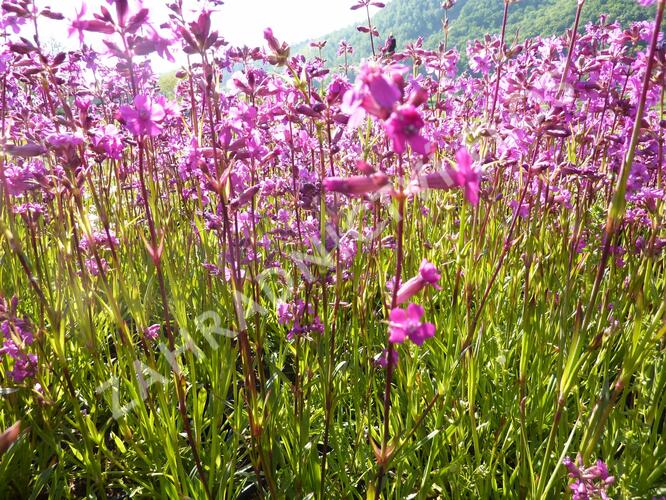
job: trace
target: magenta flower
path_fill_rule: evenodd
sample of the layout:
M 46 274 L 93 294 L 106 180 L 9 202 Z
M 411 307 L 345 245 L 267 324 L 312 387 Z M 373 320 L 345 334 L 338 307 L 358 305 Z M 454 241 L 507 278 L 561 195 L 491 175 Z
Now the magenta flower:
M 38 144 L 32 143 L 21 145 L 15 145 L 9 144 L 4 146 L 4 150 L 9 154 L 16 157 L 24 158 L 28 158 L 42 155 L 48 152 L 46 148 Z
M 153 105 L 154 106 L 156 105 L 162 108 L 164 112 L 164 122 L 175 118 L 179 118 L 181 115 L 180 107 L 176 102 L 167 100 L 167 99 L 164 95 L 160 95 L 155 98 Z
M 353 47 L 345 40 L 341 40 L 339 43 L 337 51 L 337 56 L 341 56 L 345 54 L 353 54 Z
M 374 360 L 377 366 L 384 368 L 388 367 L 389 361 L 389 349 L 384 349 L 381 353 L 375 356 Z M 396 350 L 392 350 L 390 359 L 391 361 L 391 365 L 394 366 L 398 363 L 399 358 L 399 354 Z
M 294 320 L 294 315 L 290 304 L 280 301 L 277 303 L 276 310 L 279 324 L 287 324 Z
M 608 489 L 615 481 L 615 477 L 610 475 L 607 465 L 601 460 L 597 460 L 595 465 L 585 468 L 583 463 L 582 456 L 578 454 L 575 463 L 568 456 L 562 461 L 569 473 L 569 477 L 576 480 L 568 486 L 572 492 L 572 498 L 575 500 L 587 500 L 591 498 L 600 498 L 603 500 L 609 499 L 608 493 Z
M 9 302 L 0 295 L 0 339 L 4 339 L 0 347 L 0 362 L 12 360 L 13 367 L 7 374 L 15 383 L 22 383 L 26 378 L 35 376 L 38 368 L 38 359 L 36 355 L 29 352 L 29 347 L 34 343 L 34 334 L 30 322 L 25 318 L 18 318 L 17 313 L 18 300 L 15 296 Z
M 74 33 L 78 33 L 79 43 L 83 45 L 84 37 L 83 31 L 86 21 L 83 20 L 83 16 L 85 16 L 87 9 L 86 3 L 82 3 L 80 10 L 76 11 L 76 18 L 72 21 L 68 30 L 68 37 L 71 37 Z
M 143 331 L 143 335 L 145 339 L 153 341 L 159 338 L 159 333 L 161 326 L 158 324 L 153 324 L 153 325 L 146 327 Z
M 392 343 L 402 343 L 407 337 L 417 345 L 421 346 L 425 340 L 434 336 L 435 332 L 435 326 L 431 323 L 422 323 L 421 320 L 424 314 L 424 310 L 420 305 L 414 304 L 409 304 L 406 310 L 398 308 L 394 308 L 391 312 L 389 318 L 389 341 Z
M 402 304 L 406 302 L 412 297 L 428 285 L 432 285 L 436 290 L 441 290 L 441 288 L 437 283 L 441 276 L 436 267 L 425 259 L 423 259 L 420 266 L 418 274 L 403 284 L 399 289 L 397 293 L 397 304 Z
M 281 66 L 287 63 L 290 53 L 289 45 L 285 42 L 279 42 L 276 37 L 275 37 L 271 28 L 266 28 L 264 31 L 264 38 L 268 45 L 271 52 L 266 59 L 270 64 Z
M 464 187 L 465 197 L 472 205 L 476 205 L 479 201 L 480 181 L 480 177 L 478 172 L 472 168 L 473 163 L 473 159 L 467 149 L 463 147 L 456 154 L 457 170 L 454 171 L 455 178 L 459 186 Z
M 79 131 L 74 133 L 56 133 L 48 135 L 46 139 L 50 146 L 51 146 L 58 151 L 70 151 L 84 144 L 85 139 Z
M 74 33 L 78 33 L 79 43 L 83 45 L 84 37 L 83 32 L 87 31 L 106 34 L 111 34 L 115 33 L 115 27 L 111 24 L 100 18 L 88 19 L 83 19 L 83 17 L 86 13 L 87 8 L 85 3 L 83 3 L 80 10 L 76 12 L 76 18 L 72 20 L 68 30 L 68 37 L 71 37 Z
M 355 87 L 346 92 L 343 99 L 342 111 L 350 116 L 348 127 L 353 128 L 359 125 L 366 112 L 378 118 L 385 120 L 390 117 L 394 106 L 402 97 L 403 74 L 405 67 L 396 65 L 385 67 L 374 64 L 366 64 L 361 66 Z
M 90 131 L 94 133 L 92 137 L 92 143 L 100 152 L 104 152 L 108 158 L 114 159 L 118 160 L 122 158 L 122 153 L 124 148 L 119 131 L 116 126 L 112 124 L 107 125 Z
M 106 232 L 96 231 L 91 234 L 91 238 L 89 238 L 85 235 L 80 239 L 79 248 L 81 251 L 86 253 L 94 247 L 100 249 L 100 248 L 111 249 L 118 248 L 120 243 L 120 242 L 113 231 L 109 230 L 108 235 Z
M 363 7 L 374 6 L 380 8 L 384 8 L 386 3 L 382 2 L 369 0 L 357 0 L 357 1 L 351 8 L 351 10 L 355 10 L 359 9 Z
M 135 55 L 147 55 L 156 51 L 159 56 L 171 62 L 175 62 L 175 58 L 168 48 L 173 44 L 173 40 L 160 36 L 155 30 L 151 28 L 152 31 L 149 37 L 137 39 L 134 48 Z
M 108 263 L 106 259 L 100 258 L 101 268 L 96 259 L 91 258 L 85 260 L 85 266 L 91 276 L 95 276 L 96 277 L 100 275 L 103 270 L 106 274 L 110 269 Z
M 480 184 L 480 176 L 478 171 L 472 167 L 473 159 L 467 150 L 463 147 L 456 154 L 457 168 L 447 167 L 441 170 L 428 174 L 420 176 L 411 183 L 410 190 L 413 194 L 428 189 L 437 189 L 446 190 L 458 187 L 464 188 L 465 197 L 472 205 L 476 205 L 479 200 Z
M 365 110 L 381 118 L 386 118 L 390 113 L 393 106 L 401 97 L 401 91 L 396 82 L 395 73 L 390 72 L 386 74 L 382 67 L 367 65 L 362 68 L 358 78 L 367 86 L 371 99 L 365 99 L 364 104 Z
M 441 288 L 437 283 L 441 277 L 441 275 L 435 266 L 431 263 L 426 260 L 428 259 L 423 259 L 420 265 L 419 269 L 419 273 L 424 282 L 431 285 L 437 289 L 437 290 L 441 290 Z
M 260 191 L 261 187 L 259 184 L 257 184 L 246 189 L 235 198 L 230 201 L 229 205 L 232 209 L 237 210 L 245 205 L 251 201 L 256 194 Z
M 264 37 L 267 42 L 270 49 L 275 52 L 282 50 L 282 45 L 277 39 L 274 35 L 271 28 L 266 28 L 264 31 Z
M 350 129 L 354 129 L 358 127 L 366 116 L 366 112 L 363 105 L 363 94 L 354 88 L 347 90 L 343 96 L 341 111 L 348 115 L 349 115 L 348 126 Z
M 364 175 L 345 177 L 329 177 L 323 180 L 323 185 L 325 190 L 350 195 L 361 195 L 382 190 L 389 186 L 389 178 L 383 173 L 379 172 L 371 175 Z
M 286 339 L 291 340 L 296 337 L 303 337 L 307 339 L 311 339 L 311 334 L 321 334 L 323 331 L 323 325 L 319 317 L 314 315 L 315 311 L 312 305 L 306 303 L 299 298 L 295 301 L 290 303 L 279 301 L 276 310 L 279 324 L 287 325 L 292 324 Z
M 424 122 L 420 114 L 414 106 L 407 104 L 396 109 L 385 124 L 385 128 L 388 135 L 391 140 L 393 151 L 401 155 L 409 144 L 414 152 L 425 155 L 430 152 L 430 146 L 427 140 L 420 134 L 420 130 L 424 127 Z
M 129 130 L 135 135 L 143 135 L 156 136 L 162 131 L 161 124 L 165 116 L 164 107 L 150 97 L 145 95 L 137 95 L 134 99 L 134 106 L 125 105 L 121 106 L 119 111 L 122 119 Z
M 27 162 L 21 162 L 16 165 L 10 163 L 6 168 L 5 173 L 5 179 L 8 192 L 14 196 L 21 196 L 25 195 L 30 191 L 34 191 L 47 184 L 48 172 L 43 162 L 38 160 Z

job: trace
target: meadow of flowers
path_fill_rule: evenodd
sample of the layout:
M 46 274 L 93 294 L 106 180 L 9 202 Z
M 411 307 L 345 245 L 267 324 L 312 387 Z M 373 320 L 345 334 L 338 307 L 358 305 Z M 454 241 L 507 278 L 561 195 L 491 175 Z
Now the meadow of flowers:
M 658 498 L 666 494 L 666 325 L 664 167 L 666 52 L 661 32 L 665 0 L 639 1 L 656 12 L 656 20 L 623 27 L 605 18 L 556 37 L 517 40 L 503 30 L 467 45 L 469 68 L 458 68 L 459 54 L 446 46 L 447 21 L 437 50 L 378 38 L 369 15 L 384 4 L 361 0 L 349 7 L 368 10 L 367 39 L 373 56 L 353 68 L 346 57 L 360 48 L 341 42 L 337 62 L 303 58 L 267 28 L 263 48 L 233 47 L 224 41 L 224 27 L 211 24 L 211 10 L 224 8 L 221 1 L 171 1 L 169 22 L 156 24 L 149 3 L 111 0 L 81 8 L 74 20 L 30 0 L 2 1 L 0 62 L 0 498 L 560 498 Z M 157 56 L 172 60 L 182 61 L 174 97 L 163 96 L 149 61 Z M 80 50 L 60 52 L 47 49 L 41 28 L 49 19 L 80 43 Z

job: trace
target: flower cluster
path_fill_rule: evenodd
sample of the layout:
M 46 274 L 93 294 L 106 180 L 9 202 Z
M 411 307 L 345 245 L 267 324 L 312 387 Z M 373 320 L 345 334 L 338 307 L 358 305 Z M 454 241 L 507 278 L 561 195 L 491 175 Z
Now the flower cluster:
M 315 313 L 314 308 L 310 305 L 299 299 L 294 302 L 288 303 L 279 301 L 277 305 L 278 324 L 291 325 L 286 338 L 290 340 L 296 337 L 304 337 L 308 339 L 314 334 L 321 334 L 323 331 L 323 326 L 320 319 Z
M 435 332 L 435 326 L 431 323 L 423 323 L 421 320 L 425 312 L 422 306 L 415 304 L 409 304 L 407 309 L 395 308 L 391 311 L 389 318 L 389 342 L 400 344 L 407 338 L 415 344 L 419 346 L 423 345 L 424 341 L 434 336 Z
M 0 296 L 0 329 L 4 338 L 0 352 L 0 359 L 8 359 L 13 363 L 13 367 L 8 373 L 14 382 L 21 383 L 27 378 L 36 376 L 39 358 L 29 350 L 34 341 L 34 335 L 32 327 L 28 319 L 17 317 L 18 298 L 14 297 L 9 301 Z
M 609 499 L 608 492 L 609 487 L 615 483 L 615 477 L 610 475 L 607 465 L 601 460 L 597 460 L 596 464 L 589 467 L 584 467 L 582 456 L 578 455 L 575 462 L 568 457 L 565 458 L 563 462 L 569 473 L 569 477 L 575 480 L 569 487 L 571 490 L 574 500 L 591 500 L 597 498 L 604 500 Z

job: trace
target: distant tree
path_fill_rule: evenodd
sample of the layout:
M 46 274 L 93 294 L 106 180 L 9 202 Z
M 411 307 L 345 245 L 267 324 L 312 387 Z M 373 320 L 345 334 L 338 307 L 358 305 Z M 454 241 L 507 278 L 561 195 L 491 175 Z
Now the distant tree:
M 443 39 L 441 23 L 444 13 L 441 7 L 441 0 L 392 0 L 372 20 L 379 31 L 380 39 L 386 39 L 391 32 L 397 40 L 399 50 L 419 36 L 424 38 L 426 47 L 435 48 Z M 536 35 L 549 36 L 563 33 L 572 26 L 576 10 L 576 0 L 523 0 L 511 6 L 507 27 L 507 40 L 522 39 Z M 503 0 L 460 0 L 448 11 L 449 23 L 449 46 L 458 48 L 461 54 L 461 65 L 466 66 L 465 48 L 468 41 L 481 38 L 487 33 L 498 33 L 501 28 L 503 12 Z M 587 0 L 582 14 L 581 31 L 588 22 L 598 21 L 600 15 L 607 15 L 607 22 L 618 21 L 624 25 L 637 21 L 652 19 L 655 11 L 639 6 L 636 0 Z M 370 55 L 370 48 L 367 36 L 358 32 L 353 25 L 320 38 L 329 42 L 322 51 L 322 55 L 332 67 L 342 64 L 342 56 L 338 57 L 336 53 L 339 42 L 344 39 L 354 47 L 354 53 L 350 60 L 351 65 Z M 307 41 L 293 47 L 293 52 L 312 56 L 319 54 L 311 48 Z

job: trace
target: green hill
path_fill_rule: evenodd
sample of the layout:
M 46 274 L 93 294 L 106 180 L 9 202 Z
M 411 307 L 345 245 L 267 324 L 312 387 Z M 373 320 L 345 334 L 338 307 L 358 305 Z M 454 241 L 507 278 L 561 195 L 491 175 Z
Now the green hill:
M 391 0 L 383 10 L 377 11 L 373 18 L 373 23 L 379 31 L 381 41 L 391 33 L 396 37 L 399 49 L 419 36 L 423 36 L 426 47 L 434 48 L 443 40 L 441 0 Z M 546 36 L 563 33 L 574 24 L 577 0 L 521 0 L 510 6 L 507 28 L 507 40 L 522 39 L 536 35 Z M 449 47 L 457 47 L 463 57 L 467 41 L 483 37 L 487 33 L 500 33 L 503 14 L 503 0 L 460 0 L 449 12 L 450 27 L 449 34 Z M 600 15 L 606 14 L 611 22 L 617 20 L 627 26 L 630 22 L 654 18 L 654 8 L 641 7 L 635 0 L 587 0 L 583 10 L 581 25 L 598 20 Z M 342 61 L 336 54 L 339 41 L 344 39 L 351 43 L 356 51 L 351 61 L 355 62 L 370 55 L 369 38 L 367 34 L 358 32 L 355 26 L 349 26 L 321 38 L 329 42 L 322 52 L 329 63 L 337 64 Z M 306 42 L 294 46 L 294 52 L 316 55 Z

